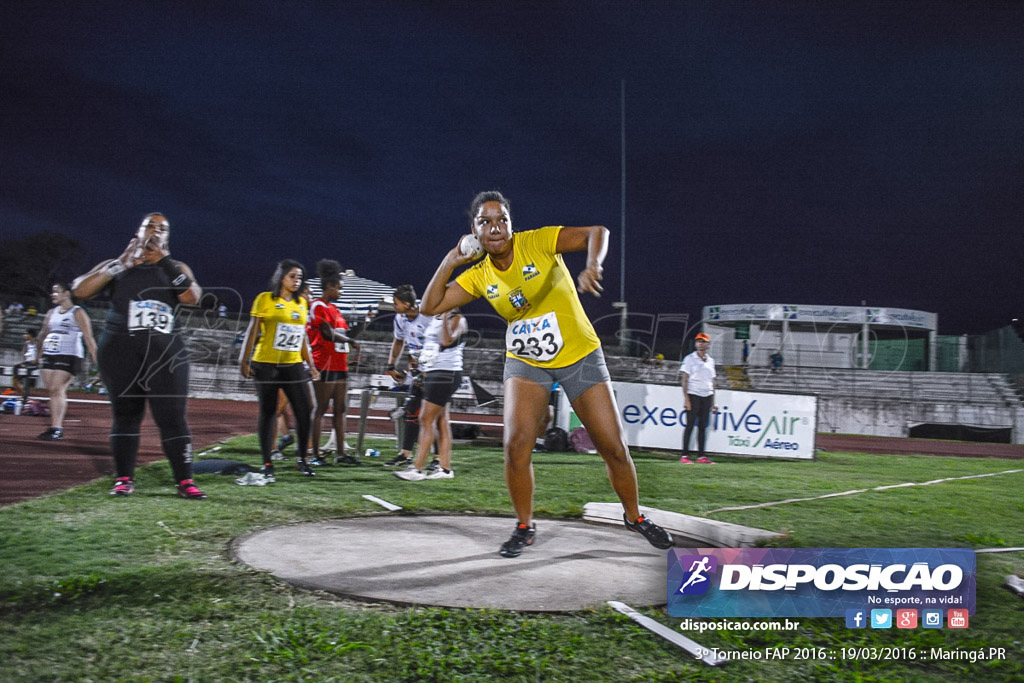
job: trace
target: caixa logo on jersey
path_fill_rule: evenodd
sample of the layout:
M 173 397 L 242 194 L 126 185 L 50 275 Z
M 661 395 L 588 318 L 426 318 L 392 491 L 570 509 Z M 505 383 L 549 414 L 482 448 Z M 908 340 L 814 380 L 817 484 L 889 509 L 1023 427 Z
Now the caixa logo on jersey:
M 975 553 L 968 549 L 898 548 L 766 549 L 756 548 L 689 548 L 668 550 L 667 597 L 669 615 L 676 617 L 844 617 L 847 609 L 898 608 L 961 608 L 974 615 L 976 583 Z

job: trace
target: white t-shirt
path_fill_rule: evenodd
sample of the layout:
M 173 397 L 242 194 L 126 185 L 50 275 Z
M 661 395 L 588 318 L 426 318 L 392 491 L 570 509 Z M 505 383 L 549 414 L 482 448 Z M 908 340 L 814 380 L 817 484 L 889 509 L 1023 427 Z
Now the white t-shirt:
M 684 358 L 680 367 L 680 372 L 688 374 L 687 393 L 702 397 L 711 396 L 714 392 L 714 381 L 716 373 L 714 360 L 708 353 L 702 361 L 700 357 L 695 350 Z
M 62 312 L 59 307 L 52 310 L 48 323 L 49 331 L 42 345 L 44 355 L 66 355 L 84 358 L 84 351 L 82 337 L 82 333 L 75 316 L 78 306 L 72 306 L 66 311 Z
M 396 314 L 394 318 L 394 338 L 405 342 L 411 356 L 418 360 L 424 344 L 424 334 L 433 317 L 419 314 L 414 319 L 410 319 L 404 314 Z
M 463 367 L 463 350 L 466 343 L 460 339 L 456 345 L 445 349 L 441 349 L 441 337 L 443 324 L 442 315 L 436 315 L 431 321 L 424 333 L 424 345 L 419 360 L 424 371 L 461 371 Z

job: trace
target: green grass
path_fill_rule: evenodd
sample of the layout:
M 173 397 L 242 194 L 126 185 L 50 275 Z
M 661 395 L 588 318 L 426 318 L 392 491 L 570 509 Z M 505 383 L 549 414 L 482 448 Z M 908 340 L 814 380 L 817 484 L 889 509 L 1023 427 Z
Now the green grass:
M 175 497 L 166 462 L 139 471 L 134 497 L 110 499 L 106 480 L 0 510 L 0 680 L 58 681 L 477 681 L 878 680 L 1024 680 L 1024 602 L 1000 587 L 1005 574 L 1024 571 L 1021 553 L 978 555 L 978 607 L 969 629 L 960 632 L 847 630 L 841 619 L 802 619 L 799 632 L 690 632 L 701 644 L 733 650 L 772 647 L 1005 647 L 1006 662 L 834 661 L 732 662 L 722 669 L 708 668 L 609 609 L 557 615 L 520 614 L 487 610 L 400 607 L 354 603 L 328 594 L 305 592 L 231 560 L 229 545 L 238 535 L 283 524 L 383 512 L 360 496 L 369 492 L 419 514 L 463 512 L 512 516 L 501 473 L 500 448 L 459 448 L 455 455 L 458 477 L 439 486 L 408 485 L 387 474 L 373 461 L 361 468 L 326 468 L 311 482 L 284 466 L 276 486 L 238 487 L 232 477 L 204 476 L 199 479 L 210 500 L 190 503 Z M 1024 504 L 1020 495 L 1023 473 L 763 508 L 712 514 L 713 518 L 789 533 L 783 544 L 804 547 L 1024 547 Z M 825 453 L 811 463 L 720 458 L 714 467 L 677 465 L 675 455 L 635 452 L 643 504 L 700 516 L 716 508 L 1020 468 L 1015 461 Z M 572 454 L 537 454 L 537 516 L 579 518 L 585 502 L 614 500 L 598 457 Z M 257 464 L 258 457 L 253 437 L 230 441 L 216 456 Z M 674 628 L 680 621 L 652 608 L 645 613 Z M 378 448 L 392 453 L 394 444 L 376 443 Z

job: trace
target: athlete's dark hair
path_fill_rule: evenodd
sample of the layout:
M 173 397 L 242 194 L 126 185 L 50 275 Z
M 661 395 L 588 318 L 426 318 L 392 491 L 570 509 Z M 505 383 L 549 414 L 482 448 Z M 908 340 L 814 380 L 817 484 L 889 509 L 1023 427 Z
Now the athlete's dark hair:
M 57 281 L 52 284 L 58 287 L 63 291 L 71 293 L 71 299 L 72 303 L 75 303 L 76 299 L 73 294 L 71 286 L 68 282 L 64 281 Z
M 490 191 L 484 191 L 477 194 L 472 201 L 468 212 L 471 230 L 474 226 L 475 217 L 484 203 L 491 202 L 499 202 L 507 212 L 511 219 L 511 210 L 509 200 L 499 191 L 494 190 Z
M 306 270 L 302 264 L 294 260 L 288 259 L 283 259 L 277 266 L 270 281 L 270 288 L 273 298 L 280 298 L 283 277 L 294 268 L 300 269 L 302 276 L 302 280 L 305 281 L 305 276 Z
M 319 261 L 316 265 L 316 269 L 321 281 L 321 285 L 325 286 L 329 284 L 341 284 L 341 266 L 337 261 L 327 259 Z
M 405 284 L 397 287 L 394 292 L 393 297 L 403 302 L 414 306 L 416 302 L 416 294 L 414 286 L 410 284 Z
M 36 339 L 40 332 L 40 328 L 28 328 L 24 330 L 26 335 L 27 333 L 31 338 Z

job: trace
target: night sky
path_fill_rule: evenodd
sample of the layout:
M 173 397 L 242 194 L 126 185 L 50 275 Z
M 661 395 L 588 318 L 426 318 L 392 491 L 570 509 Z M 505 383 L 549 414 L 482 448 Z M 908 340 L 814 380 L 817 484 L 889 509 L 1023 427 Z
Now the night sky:
M 626 300 L 633 311 L 699 314 L 702 305 L 760 302 L 903 307 L 938 313 L 941 334 L 977 333 L 1005 325 L 1021 313 L 1024 194 L 1024 3 L 717 2 L 227 3 L 82 3 L 6 2 L 0 12 L 0 230 L 4 239 L 55 230 L 83 242 L 82 269 L 119 254 L 146 212 L 161 210 L 171 219 L 173 256 L 190 264 L 204 287 L 236 287 L 250 304 L 280 258 L 334 258 L 364 277 L 423 289 L 446 250 L 467 230 L 466 208 L 476 191 L 499 188 L 511 199 L 515 228 L 602 224 L 613 230 L 602 299 L 584 302 L 593 316 L 608 314 L 620 288 L 620 87 L 626 90 Z M 583 258 L 567 259 L 575 272 Z

